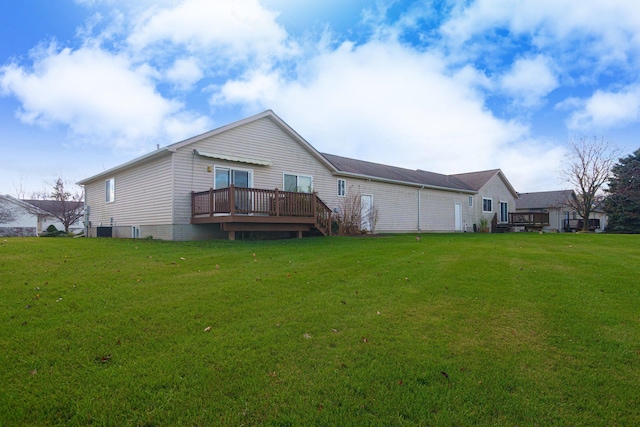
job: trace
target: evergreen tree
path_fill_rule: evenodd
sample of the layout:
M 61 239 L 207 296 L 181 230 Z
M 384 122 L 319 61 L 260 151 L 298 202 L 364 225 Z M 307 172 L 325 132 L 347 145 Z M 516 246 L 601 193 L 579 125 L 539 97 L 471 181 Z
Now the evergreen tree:
M 604 209 L 608 216 L 608 222 L 607 231 L 615 233 L 640 233 L 640 148 L 633 153 L 633 154 L 621 159 L 612 169 L 612 175 L 609 181 L 608 197 L 605 200 Z

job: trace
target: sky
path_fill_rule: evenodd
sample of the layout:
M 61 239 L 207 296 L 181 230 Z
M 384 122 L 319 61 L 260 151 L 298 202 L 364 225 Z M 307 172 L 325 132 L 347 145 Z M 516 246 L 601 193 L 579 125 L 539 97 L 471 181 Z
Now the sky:
M 44 190 L 58 177 L 72 184 L 161 147 L 271 109 L 320 152 L 402 167 L 449 174 L 501 168 L 519 193 L 570 188 L 560 173 L 569 140 L 595 137 L 613 141 L 624 156 L 638 149 L 640 124 L 640 8 L 635 0 L 168 0 L 32 0 L 0 2 L 0 194 L 25 195 Z

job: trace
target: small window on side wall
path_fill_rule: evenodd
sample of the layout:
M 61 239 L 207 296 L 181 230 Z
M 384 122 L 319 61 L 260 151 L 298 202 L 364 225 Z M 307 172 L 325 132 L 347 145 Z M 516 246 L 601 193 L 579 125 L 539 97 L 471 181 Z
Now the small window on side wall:
M 492 199 L 490 198 L 484 198 L 482 199 L 483 205 L 482 209 L 483 211 L 484 212 L 493 212 L 492 205 Z
M 346 181 L 343 179 L 338 179 L 337 182 L 337 195 L 341 197 L 345 197 L 346 193 Z
M 115 201 L 115 178 L 110 178 L 105 181 L 105 197 L 106 203 L 111 203 Z
M 468 196 L 468 207 L 473 207 L 473 196 Z

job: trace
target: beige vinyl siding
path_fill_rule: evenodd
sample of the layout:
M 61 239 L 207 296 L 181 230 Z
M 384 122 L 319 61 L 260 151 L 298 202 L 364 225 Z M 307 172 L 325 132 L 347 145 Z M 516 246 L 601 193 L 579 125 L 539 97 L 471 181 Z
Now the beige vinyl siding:
M 175 191 L 174 224 L 189 224 L 191 212 L 191 204 L 190 197 L 191 191 L 205 191 L 214 186 L 214 171 L 215 166 L 249 170 L 253 172 L 253 188 L 270 189 L 283 189 L 283 173 L 289 173 L 312 176 L 314 189 L 326 203 L 332 203 L 336 199 L 335 178 L 322 162 L 269 118 L 266 117 L 209 137 L 179 149 L 175 154 Z M 194 154 L 194 149 L 206 152 L 273 162 L 271 166 L 261 166 L 253 164 L 225 161 Z
M 508 212 L 516 212 L 515 196 L 511 192 L 502 179 L 499 174 L 495 174 L 480 190 L 474 199 L 474 208 L 477 224 L 481 217 L 485 217 L 488 221 L 492 220 L 495 214 L 498 214 L 499 219 L 500 201 L 506 201 L 508 205 Z M 482 211 L 482 198 L 492 198 L 492 213 L 486 213 Z
M 469 221 L 471 217 L 465 210 L 464 202 L 468 204 L 468 195 L 463 193 L 426 189 L 414 186 L 403 185 L 351 178 L 346 178 L 347 195 L 354 194 L 373 194 L 373 202 L 378 211 L 378 221 L 374 230 L 379 233 L 394 232 L 438 231 L 451 232 L 455 231 L 454 215 L 455 203 L 461 203 L 463 208 L 463 214 L 462 218 L 463 226 L 472 227 Z M 332 207 L 341 207 L 343 198 L 331 199 Z M 418 228 L 418 219 L 421 223 Z M 417 213 L 420 206 L 420 214 Z
M 337 196 L 336 176 L 304 146 L 297 141 L 269 118 L 260 119 L 209 137 L 178 149 L 174 156 L 175 191 L 174 224 L 186 224 L 190 223 L 191 207 L 191 191 L 205 191 L 214 186 L 214 167 L 226 167 L 252 171 L 254 188 L 283 189 L 283 173 L 312 176 L 314 189 L 322 200 L 332 209 L 341 207 L 344 199 Z M 400 185 L 350 177 L 340 177 L 346 180 L 347 194 L 372 194 L 374 206 L 378 208 L 379 219 L 376 225 L 376 232 L 418 232 L 418 190 L 421 198 L 420 231 L 455 231 L 454 216 L 455 202 L 463 206 L 463 226 L 471 227 L 473 215 L 468 208 L 468 195 L 463 193 L 423 189 L 413 186 Z M 272 166 L 266 166 L 215 159 L 195 154 L 193 150 L 272 162 Z
M 462 210 L 462 231 L 470 228 L 470 216 L 465 208 L 468 204 L 468 194 L 429 189 L 421 190 L 421 231 L 448 232 L 455 232 L 455 203 L 461 204 Z
M 374 231 L 379 233 L 390 232 L 409 232 L 417 229 L 417 212 L 418 208 L 417 187 L 401 186 L 388 183 L 352 178 L 346 178 L 346 199 L 364 194 L 373 195 L 373 206 L 378 212 L 378 219 Z M 332 196 L 330 200 L 330 207 L 337 207 L 342 210 L 345 198 L 337 196 L 337 192 L 334 184 L 332 191 Z M 331 183 L 335 184 L 335 178 Z
M 89 219 L 94 227 L 109 224 L 112 217 L 116 226 L 130 226 L 171 224 L 171 177 L 171 156 L 167 156 L 158 159 L 154 159 L 136 166 L 96 180 L 85 185 L 86 204 L 90 207 L 90 214 Z M 111 203 L 105 203 L 105 181 L 110 178 L 115 178 L 115 201 Z
M 338 176 L 332 174 L 326 165 L 269 118 L 260 119 L 209 137 L 178 149 L 174 156 L 175 191 L 174 224 L 189 224 L 191 212 L 191 191 L 205 191 L 214 186 L 214 167 L 225 167 L 252 171 L 254 188 L 283 189 L 283 173 L 289 173 L 313 177 L 314 190 L 331 209 L 341 208 L 344 198 L 337 196 L 336 181 Z M 471 229 L 475 217 L 473 209 L 482 205 L 474 200 L 474 208 L 468 208 L 468 194 L 427 189 L 412 186 L 393 184 L 358 178 L 340 177 L 346 181 L 346 193 L 371 194 L 379 215 L 375 232 L 451 231 L 455 230 L 454 215 L 455 203 L 461 203 L 463 228 Z M 272 166 L 266 166 L 221 160 L 194 154 L 194 150 L 272 162 Z M 420 215 L 418 215 L 418 194 L 420 190 Z M 418 216 L 420 216 L 420 226 L 418 229 Z

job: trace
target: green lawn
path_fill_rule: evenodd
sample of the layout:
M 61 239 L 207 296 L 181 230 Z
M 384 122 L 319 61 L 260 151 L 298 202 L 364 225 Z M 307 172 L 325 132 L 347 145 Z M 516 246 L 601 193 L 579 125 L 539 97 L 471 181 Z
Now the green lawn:
M 456 425 L 640 425 L 640 236 L 578 234 L 498 234 L 423 235 L 420 242 L 412 235 L 371 238 L 316 238 L 280 241 L 169 242 L 140 240 L 37 238 L 0 238 L 0 426 L 88 425 L 195 426 L 222 425 Z

